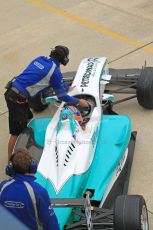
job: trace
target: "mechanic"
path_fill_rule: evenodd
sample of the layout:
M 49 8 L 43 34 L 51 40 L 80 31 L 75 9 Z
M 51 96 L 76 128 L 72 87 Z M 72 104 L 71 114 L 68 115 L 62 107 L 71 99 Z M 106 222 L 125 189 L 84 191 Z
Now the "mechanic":
M 29 118 L 32 118 L 29 107 L 28 102 L 28 97 L 33 97 L 37 95 L 45 92 L 51 87 L 54 89 L 55 93 L 59 99 L 59 100 L 63 101 L 83 107 L 88 107 L 88 102 L 85 100 L 72 97 L 67 94 L 68 90 L 72 90 L 72 87 L 68 87 L 66 83 L 63 82 L 63 78 L 60 69 L 60 64 L 65 66 L 69 61 L 69 49 L 64 46 L 59 45 L 52 49 L 50 53 L 49 58 L 47 57 L 41 56 L 33 60 L 22 73 L 18 76 L 9 81 L 6 87 L 8 89 L 5 93 L 5 99 L 7 104 L 9 115 L 9 126 L 10 138 L 8 144 L 8 161 L 10 158 L 16 141 L 19 134 L 26 128 Z
M 46 230 L 59 230 L 59 225 L 55 214 L 52 208 L 51 202 L 48 193 L 45 188 L 44 188 L 33 180 L 35 180 L 34 174 L 37 169 L 37 162 L 33 161 L 31 156 L 27 150 L 23 148 L 20 148 L 12 155 L 9 163 L 6 167 L 6 174 L 12 177 L 11 179 L 5 180 L 0 183 L 0 204 L 4 207 L 10 212 L 26 226 L 30 229 L 35 230 L 41 229 Z

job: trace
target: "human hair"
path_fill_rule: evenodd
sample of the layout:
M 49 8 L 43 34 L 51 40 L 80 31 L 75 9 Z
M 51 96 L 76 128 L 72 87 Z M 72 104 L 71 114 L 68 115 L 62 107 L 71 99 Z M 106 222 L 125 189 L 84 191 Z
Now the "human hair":
M 58 60 L 61 64 L 66 65 L 69 61 L 68 54 L 69 56 L 69 49 L 65 46 L 57 45 L 59 46 L 55 46 L 55 48 L 51 50 L 50 54 L 49 56 Z
M 16 173 L 19 173 L 24 174 L 29 172 L 29 169 L 32 161 L 32 157 L 26 148 L 18 148 L 13 154 L 10 159 L 10 160 L 12 163 L 14 169 Z

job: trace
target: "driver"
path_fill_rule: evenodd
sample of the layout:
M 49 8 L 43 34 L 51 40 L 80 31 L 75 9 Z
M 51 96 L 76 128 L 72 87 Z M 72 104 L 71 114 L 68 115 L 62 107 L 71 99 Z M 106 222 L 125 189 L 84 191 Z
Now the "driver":
M 74 119 L 75 120 L 79 123 L 80 127 L 83 121 L 83 118 L 80 111 L 74 106 L 70 105 L 69 106 L 65 106 L 64 109 L 66 109 L 70 110 Z M 67 119 L 67 117 L 64 117 L 63 120 Z
M 85 122 L 82 114 L 79 110 L 79 109 L 74 106 L 70 105 L 66 105 L 65 107 L 64 105 L 64 109 L 66 109 L 70 110 L 75 121 L 77 121 L 83 130 L 85 130 L 86 126 L 86 122 Z M 62 120 L 66 120 L 68 118 L 67 115 L 64 115 L 62 118 Z

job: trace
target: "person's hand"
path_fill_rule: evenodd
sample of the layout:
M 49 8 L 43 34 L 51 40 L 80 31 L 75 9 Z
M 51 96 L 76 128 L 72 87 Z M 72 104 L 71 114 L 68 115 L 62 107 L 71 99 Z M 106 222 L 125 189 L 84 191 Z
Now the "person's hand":
M 89 105 L 88 101 L 84 100 L 85 99 L 80 99 L 79 106 L 83 107 L 87 107 L 85 108 L 89 107 Z
M 70 86 L 68 92 L 72 91 L 76 86 L 75 84 L 74 86 Z

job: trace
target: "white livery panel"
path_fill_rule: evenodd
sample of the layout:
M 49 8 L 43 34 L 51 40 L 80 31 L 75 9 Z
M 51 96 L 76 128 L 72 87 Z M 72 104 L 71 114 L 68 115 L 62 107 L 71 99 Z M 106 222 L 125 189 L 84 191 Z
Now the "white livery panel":
M 94 98 L 95 102 L 96 102 L 91 115 L 90 114 L 90 119 L 86 126 L 85 130 L 82 129 L 78 123 L 75 134 L 73 137 L 69 119 L 62 121 L 62 125 L 59 132 L 57 132 L 57 129 L 61 111 L 63 107 L 64 103 L 62 103 L 48 126 L 46 131 L 45 144 L 42 156 L 39 163 L 38 170 L 44 177 L 50 180 L 57 194 L 60 191 L 68 179 L 74 175 L 80 175 L 88 170 L 91 164 L 93 159 L 98 138 L 101 117 L 100 92 L 100 82 L 105 74 L 104 67 L 106 62 L 106 58 L 96 57 L 98 58 L 89 58 L 83 59 L 80 64 L 74 80 L 72 86 L 76 86 L 70 95 L 88 95 Z M 103 91 L 105 87 L 105 83 L 103 89 Z

